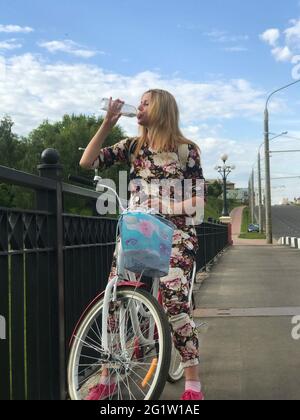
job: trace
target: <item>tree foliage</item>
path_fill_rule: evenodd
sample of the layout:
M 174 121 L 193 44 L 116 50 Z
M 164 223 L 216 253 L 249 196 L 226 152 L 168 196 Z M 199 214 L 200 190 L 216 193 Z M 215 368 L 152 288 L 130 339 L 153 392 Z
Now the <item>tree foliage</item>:
M 216 180 L 213 184 L 208 186 L 208 195 L 212 197 L 219 198 L 222 193 L 223 189 L 221 184 L 217 181 Z
M 13 133 L 13 121 L 8 117 L 4 117 L 0 122 L 0 165 L 5 166 L 33 174 L 38 174 L 37 166 L 41 163 L 41 153 L 48 148 L 54 148 L 60 153 L 60 163 L 64 166 L 63 175 L 63 181 L 68 182 L 68 174 L 75 174 L 92 177 L 94 171 L 87 171 L 80 168 L 79 163 L 83 151 L 79 151 L 79 147 L 86 147 L 99 128 L 102 123 L 103 119 L 93 116 L 77 115 L 65 115 L 61 121 L 52 123 L 47 120 L 35 129 L 26 137 L 19 137 Z M 14 207 L 29 208 L 33 206 L 33 195 L 17 187 L 5 184 L 0 184 L 0 205 L 8 207 Z M 106 140 L 104 146 L 112 145 L 124 138 L 125 134 L 120 127 L 116 126 L 112 131 Z M 86 203 L 79 203 L 78 199 L 68 196 L 65 202 L 67 208 L 72 209 L 81 213 L 85 213 L 85 207 Z M 101 176 L 113 179 L 117 181 L 118 173 L 121 168 L 116 168 L 112 167 L 104 172 Z

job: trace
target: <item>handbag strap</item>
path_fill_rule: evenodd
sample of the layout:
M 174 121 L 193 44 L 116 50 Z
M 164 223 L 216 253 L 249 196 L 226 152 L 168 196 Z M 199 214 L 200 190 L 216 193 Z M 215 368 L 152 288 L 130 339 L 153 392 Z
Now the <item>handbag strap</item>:
M 179 144 L 178 151 L 179 161 L 182 167 L 184 167 L 186 166 L 189 154 L 189 145 L 187 144 L 181 144 L 180 146 Z M 128 157 L 130 162 L 131 160 L 131 155 L 133 155 L 135 151 L 137 144 L 137 140 L 135 137 L 130 143 L 128 151 Z

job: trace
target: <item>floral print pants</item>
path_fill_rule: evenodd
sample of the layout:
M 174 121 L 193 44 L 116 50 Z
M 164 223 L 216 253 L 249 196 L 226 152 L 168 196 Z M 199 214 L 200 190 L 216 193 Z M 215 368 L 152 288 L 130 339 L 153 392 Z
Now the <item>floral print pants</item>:
M 176 230 L 173 238 L 172 253 L 170 264 L 169 275 L 160 279 L 160 289 L 164 309 L 168 317 L 173 333 L 173 340 L 176 348 L 179 352 L 181 356 L 182 364 L 184 368 L 195 366 L 199 364 L 199 345 L 197 328 L 192 318 L 192 309 L 189 301 L 190 285 L 196 253 L 197 245 L 197 238 L 196 233 L 186 232 L 180 229 Z M 113 279 L 117 274 L 116 265 L 116 251 L 113 258 L 109 280 Z M 112 312 L 110 322 L 114 324 L 113 314 Z M 136 275 L 138 282 L 140 279 L 140 275 Z

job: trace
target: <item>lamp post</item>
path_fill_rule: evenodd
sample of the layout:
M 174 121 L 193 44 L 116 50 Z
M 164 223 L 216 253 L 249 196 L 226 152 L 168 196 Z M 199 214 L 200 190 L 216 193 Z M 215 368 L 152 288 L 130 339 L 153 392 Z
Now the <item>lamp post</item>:
M 264 132 L 265 154 L 265 169 L 266 177 L 265 183 L 266 205 L 266 230 L 267 244 L 273 244 L 272 215 L 272 209 L 271 186 L 270 161 L 269 136 L 269 116 L 268 105 L 273 95 L 283 90 L 300 82 L 300 78 L 299 80 L 284 86 L 276 90 L 269 95 L 266 102 L 264 114 Z
M 226 165 L 226 163 L 228 159 L 228 155 L 224 154 L 221 158 L 224 164 L 223 166 L 216 166 L 215 168 L 220 174 L 222 178 L 223 184 L 223 200 L 224 202 L 222 214 L 223 217 L 229 217 L 229 214 L 227 200 L 227 179 L 229 175 L 235 168 L 234 164 L 230 166 Z

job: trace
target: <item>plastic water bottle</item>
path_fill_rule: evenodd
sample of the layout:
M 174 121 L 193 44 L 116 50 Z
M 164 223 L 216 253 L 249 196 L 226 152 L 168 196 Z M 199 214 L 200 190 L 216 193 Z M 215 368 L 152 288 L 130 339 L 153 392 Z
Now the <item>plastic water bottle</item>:
M 121 114 L 124 116 L 128 117 L 132 117 L 132 118 L 137 116 L 137 110 L 134 106 L 126 104 L 124 104 L 121 109 Z M 109 106 L 109 101 L 111 101 L 107 98 L 102 98 L 100 106 L 101 109 L 107 111 Z

